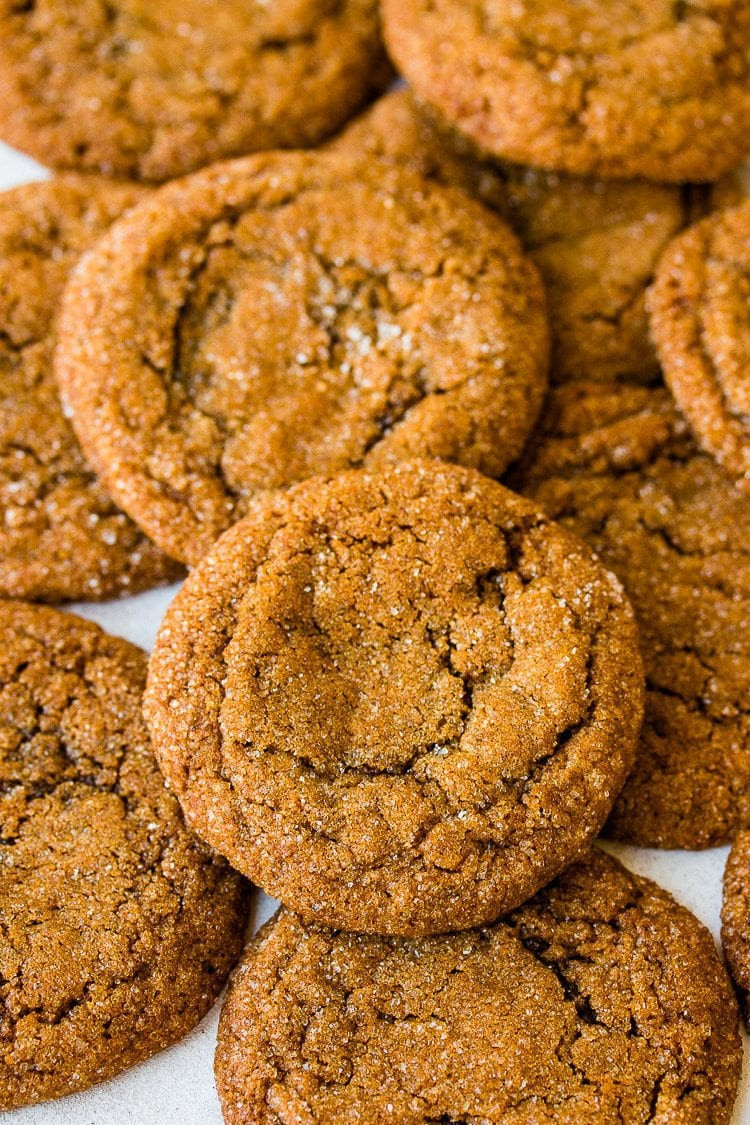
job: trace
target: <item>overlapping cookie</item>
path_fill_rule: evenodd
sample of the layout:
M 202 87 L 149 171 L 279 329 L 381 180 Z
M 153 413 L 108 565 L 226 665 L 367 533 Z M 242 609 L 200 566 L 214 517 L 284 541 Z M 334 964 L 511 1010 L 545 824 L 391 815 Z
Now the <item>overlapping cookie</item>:
M 539 502 L 549 515 L 582 537 L 620 578 L 636 612 L 646 673 L 646 716 L 635 766 L 616 804 L 608 829 L 616 837 L 646 846 L 697 848 L 727 843 L 739 827 L 750 825 L 750 723 L 746 706 L 750 681 L 750 503 L 712 458 L 698 450 L 666 389 L 573 384 L 552 392 L 538 435 L 531 443 L 522 470 L 513 476 L 513 485 Z
M 620 587 L 583 543 L 542 516 L 535 506 L 471 469 L 422 460 L 379 473 L 345 473 L 261 497 L 193 571 L 165 616 L 151 660 L 145 711 L 160 764 L 193 827 L 237 868 L 307 918 L 358 931 L 419 935 L 477 926 L 520 904 L 578 856 L 599 831 L 630 768 L 642 715 L 642 673 L 632 613 Z
M 338 128 L 368 97 L 383 88 L 390 76 L 379 37 L 378 6 L 375 0 L 267 0 L 161 0 L 153 5 L 140 0 L 35 0 L 31 4 L 3 0 L 0 4 L 0 136 L 48 165 L 160 182 L 217 160 L 257 150 L 310 146 Z
M 647 383 L 658 377 L 658 363 L 648 332 L 645 298 L 657 261 L 669 242 L 704 206 L 703 192 L 694 187 L 657 184 L 644 181 L 606 181 L 558 174 L 482 157 L 457 131 L 448 129 L 419 105 L 410 91 L 403 89 L 388 93 L 351 124 L 334 142 L 336 150 L 367 160 L 383 157 L 409 165 L 430 179 L 464 188 L 498 213 L 516 231 L 542 275 L 547 292 L 552 344 L 551 381 L 627 379 Z
M 18 602 L 1 602 L 0 615 L 0 966 L 2 973 L 0 1019 L 0 1109 L 25 1105 L 77 1091 L 112 1075 L 178 1040 L 197 1024 L 217 996 L 243 942 L 246 900 L 243 881 L 189 832 L 155 762 L 141 714 L 141 697 L 146 670 L 145 653 L 74 616 Z
M 113 220 L 144 196 L 140 188 L 71 174 L 48 182 L 31 184 L 0 194 L 0 596 L 29 598 L 42 601 L 97 600 L 140 591 L 177 577 L 180 570 L 116 507 L 85 460 L 60 403 L 52 368 L 57 308 L 67 277 L 77 258 L 101 236 Z
M 669 0 L 520 0 L 502 4 L 490 0 L 382 0 L 386 43 L 397 66 L 418 94 L 489 153 L 524 164 L 576 174 L 649 179 L 659 182 L 714 181 L 749 152 L 750 84 L 748 77 L 750 10 L 744 0 L 696 0 L 686 3 Z
M 654 883 L 633 875 L 596 850 L 533 899 L 490 928 L 413 941 L 333 932 L 282 909 L 250 945 L 229 990 L 220 1021 L 216 1073 L 225 1121 L 233 1125 L 270 1125 L 280 1121 L 381 1123 L 388 1120 L 407 1125 L 461 1121 L 534 1125 L 539 1122 L 603 1123 L 661 1121 L 729 1123 L 742 1063 L 736 1005 L 709 932 Z
M 723 884 L 722 921 L 721 937 L 726 961 L 739 995 L 745 1020 L 750 1024 L 750 831 L 746 830 L 738 833 L 733 843 L 726 865 Z
M 649 298 L 652 331 L 666 379 L 682 412 L 688 419 L 699 444 L 720 462 L 745 491 L 750 491 L 750 287 L 750 199 L 739 205 L 710 216 L 675 239 L 662 257 Z
M 375 467 L 416 456 L 430 456 L 469 465 L 497 477 L 519 453 L 544 399 L 548 342 L 541 281 L 511 232 L 461 192 L 432 184 L 408 170 L 373 162 L 368 168 L 335 154 L 274 154 L 218 165 L 155 192 L 119 223 L 79 265 L 68 288 L 60 323 L 56 371 L 80 441 L 118 502 L 169 554 L 192 565 L 210 548 L 219 533 L 243 515 L 253 495 L 322 473 L 360 466 Z

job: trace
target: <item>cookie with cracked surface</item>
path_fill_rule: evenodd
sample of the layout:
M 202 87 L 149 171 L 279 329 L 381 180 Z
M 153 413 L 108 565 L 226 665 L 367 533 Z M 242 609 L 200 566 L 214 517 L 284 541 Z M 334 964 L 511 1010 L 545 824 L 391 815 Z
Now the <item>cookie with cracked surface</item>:
M 708 930 L 657 885 L 633 874 L 602 852 L 594 851 L 530 901 L 492 927 L 418 941 L 349 934 L 310 925 L 283 908 L 249 946 L 231 984 L 222 1011 L 215 1068 L 225 1121 L 233 1125 L 270 1125 L 290 1121 L 417 1125 L 440 1121 L 587 1123 L 591 1125 L 661 1121 L 728 1123 L 742 1068 L 737 1006 Z
M 747 375 L 750 359 L 750 199 L 736 207 L 711 215 L 675 239 L 661 258 L 649 297 L 651 328 L 666 379 L 699 444 L 720 462 L 744 490 L 750 493 L 750 381 Z
M 246 896 L 242 880 L 186 828 L 176 799 L 168 792 L 153 756 L 140 708 L 147 658 L 139 649 L 72 615 L 19 602 L 0 602 L 0 971 L 0 1108 L 6 1109 L 68 1094 L 111 1076 L 176 1041 L 196 1025 L 214 1001 L 242 945 Z
M 723 880 L 722 923 L 721 935 L 723 948 L 728 967 L 739 995 L 746 1023 L 750 1026 L 750 831 L 742 831 L 736 836 L 728 857 Z
M 263 149 L 313 146 L 336 129 L 370 97 L 384 87 L 392 74 L 380 42 L 377 0 L 222 0 L 162 0 L 156 5 L 139 0 L 34 0 L 28 3 L 0 0 L 0 136 L 51 166 L 156 181 L 172 178 L 223 158 Z
M 584 850 L 599 831 L 631 765 L 642 712 L 642 672 L 631 610 L 618 584 L 584 544 L 540 515 L 533 505 L 470 469 L 422 460 L 380 473 L 349 472 L 259 498 L 246 519 L 228 531 L 188 579 L 164 619 L 151 662 L 144 706 L 159 761 L 195 830 L 266 891 L 308 917 L 347 929 L 416 935 L 480 925 L 525 900 Z
M 195 564 L 222 531 L 242 516 L 253 493 L 342 468 L 375 467 L 417 455 L 455 460 L 498 477 L 522 447 L 543 400 L 548 346 L 542 283 L 511 232 L 461 192 L 429 183 L 409 170 L 373 161 L 368 167 L 333 154 L 273 154 L 213 167 L 155 193 L 114 228 L 80 264 L 68 289 L 60 322 L 57 373 L 83 446 L 126 511 L 173 557 Z
M 748 152 L 750 11 L 745 0 L 582 0 L 573 4 L 558 0 L 519 0 L 513 3 L 479 0 L 383 0 L 384 33 L 392 58 L 418 94 L 489 153 L 520 163 L 581 175 L 650 179 L 658 182 L 713 181 L 734 166 Z
M 465 138 L 441 125 L 418 104 L 409 90 L 403 89 L 388 93 L 345 129 L 332 145 L 336 150 L 369 159 L 374 156 L 406 163 L 429 178 L 463 188 L 500 214 L 518 234 L 545 281 L 552 341 L 551 380 L 556 383 L 585 378 L 605 381 L 620 378 L 646 383 L 655 380 L 660 370 L 648 330 L 644 296 L 661 253 L 692 217 L 698 204 L 696 189 L 636 181 L 605 181 L 566 176 L 481 157 Z
M 114 504 L 86 462 L 61 406 L 52 368 L 57 308 L 68 274 L 78 259 L 121 213 L 143 196 L 142 189 L 71 174 L 49 182 L 26 185 L 0 194 L 0 597 L 19 597 L 42 601 L 96 600 L 136 592 L 178 577 L 179 569 Z
M 741 826 L 750 826 L 750 713 L 746 704 L 750 687 L 750 503 L 713 459 L 698 450 L 666 389 L 572 384 L 553 391 L 521 471 L 512 476 L 512 485 L 541 504 L 547 513 L 584 539 L 621 580 L 636 612 L 646 673 L 646 715 L 635 767 L 616 803 L 607 830 L 611 835 L 646 847 L 701 848 L 727 843 Z

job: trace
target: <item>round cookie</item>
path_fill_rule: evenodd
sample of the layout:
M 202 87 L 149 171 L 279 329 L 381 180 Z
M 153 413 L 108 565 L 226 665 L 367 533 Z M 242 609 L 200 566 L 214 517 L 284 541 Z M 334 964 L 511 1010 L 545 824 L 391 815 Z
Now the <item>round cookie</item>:
M 697 189 L 635 181 L 606 181 L 577 178 L 482 158 L 464 138 L 440 125 L 422 110 L 409 90 L 400 88 L 384 96 L 345 130 L 332 145 L 337 151 L 370 159 L 374 156 L 406 163 L 433 180 L 461 187 L 499 213 L 514 229 L 540 271 L 546 286 L 552 341 L 551 379 L 557 383 L 574 379 L 654 381 L 660 370 L 649 335 L 644 298 L 658 259 L 670 240 L 688 223 L 699 204 Z
M 570 1123 L 601 1125 L 655 1121 L 719 1125 L 729 1122 L 742 1066 L 736 1002 L 708 931 L 656 884 L 633 875 L 605 854 L 594 851 L 531 901 L 490 928 L 417 941 L 340 933 L 306 923 L 283 908 L 250 945 L 232 981 L 221 1015 L 215 1069 L 225 1122 L 231 1125 L 277 1125 L 281 1122 L 358 1122 L 362 1125 L 425 1125 L 429 1122 Z
M 220 5 L 201 0 L 161 0 L 157 5 L 138 0 L 76 0 L 37 0 L 29 4 L 0 0 L 0 136 L 51 166 L 157 181 L 169 179 L 220 159 L 262 149 L 293 148 L 314 145 L 341 125 L 365 100 L 387 83 L 391 73 L 380 42 L 377 0 L 224 0 Z
M 214 1001 L 242 945 L 246 896 L 242 880 L 189 832 L 154 760 L 140 706 L 147 660 L 139 649 L 72 615 L 23 603 L 1 602 L 0 607 L 0 932 L 0 1108 L 5 1109 L 68 1094 L 111 1076 L 176 1041 L 196 1025 Z
M 746 1022 L 750 1023 L 750 831 L 742 831 L 736 836 L 727 860 L 723 884 L 722 921 L 722 944 L 728 967 L 738 992 Z
M 19 597 L 45 601 L 96 600 L 137 592 L 177 577 L 180 571 L 111 501 L 83 457 L 74 434 L 62 411 L 52 367 L 57 307 L 68 275 L 76 261 L 122 212 L 144 195 L 141 189 L 71 174 L 49 182 L 30 184 L 0 194 L 0 597 Z
M 310 918 L 351 930 L 418 935 L 480 925 L 525 900 L 584 850 L 600 829 L 630 767 L 642 714 L 642 673 L 631 611 L 618 584 L 579 540 L 545 520 L 533 505 L 473 471 L 437 462 L 410 462 L 384 473 L 346 473 L 259 498 L 244 521 L 229 530 L 189 577 L 163 621 L 152 658 L 144 707 L 159 761 L 195 830 L 266 891 Z
M 646 847 L 701 848 L 726 843 L 742 825 L 750 826 L 750 716 L 746 704 L 750 687 L 750 503 L 714 461 L 696 448 L 666 389 L 572 384 L 553 391 L 522 470 L 512 478 L 513 486 L 534 499 L 555 519 L 585 540 L 621 580 L 636 612 L 646 673 L 646 714 L 635 766 L 616 803 L 607 830 L 611 835 Z
M 382 0 L 386 43 L 396 64 L 417 93 L 488 152 L 524 164 L 573 173 L 672 182 L 715 180 L 747 154 L 750 119 L 750 10 L 745 0 L 585 0 L 573 4 L 560 0 L 520 0 L 505 4 L 490 0 Z
M 431 184 L 409 170 L 374 162 L 367 167 L 335 155 L 275 154 L 219 165 L 161 189 L 116 225 L 75 271 L 61 315 L 57 373 L 81 441 L 119 503 L 173 557 L 195 564 L 220 533 L 243 514 L 252 495 L 321 473 L 424 456 L 455 460 L 497 477 L 521 450 L 543 400 L 548 345 L 541 282 L 511 232 L 461 192 Z
M 750 400 L 748 372 L 750 352 L 750 199 L 736 207 L 711 215 L 675 239 L 661 258 L 649 299 L 652 332 L 667 381 L 683 414 L 687 417 L 700 445 L 719 460 L 745 491 L 750 491 Z

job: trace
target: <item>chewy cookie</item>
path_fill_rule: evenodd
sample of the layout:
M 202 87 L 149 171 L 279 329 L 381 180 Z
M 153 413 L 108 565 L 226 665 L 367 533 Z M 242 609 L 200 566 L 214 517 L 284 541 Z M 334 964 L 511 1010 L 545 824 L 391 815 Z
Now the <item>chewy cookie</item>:
M 720 461 L 746 491 L 750 491 L 750 319 L 750 199 L 739 206 L 711 215 L 675 239 L 661 259 L 649 297 L 652 331 L 666 379 L 683 413 L 688 419 L 700 445 Z
M 488 0 L 382 0 L 386 42 L 394 61 L 418 94 L 487 151 L 516 162 L 573 173 L 674 182 L 715 180 L 748 153 L 750 117 L 750 9 L 745 0 L 582 0 L 516 0 L 511 4 Z
M 311 146 L 336 129 L 371 95 L 385 86 L 390 74 L 380 43 L 377 0 L 223 0 L 219 5 L 203 0 L 163 0 L 149 5 L 140 0 L 36 0 L 30 3 L 0 0 L 0 136 L 50 165 L 158 181 L 181 175 L 217 160 L 255 150 Z
M 722 913 L 722 944 L 729 969 L 739 994 L 746 1021 L 750 1024 L 750 831 L 742 831 L 736 836 L 728 857 L 724 875 Z
M 163 621 L 151 662 L 145 709 L 159 761 L 195 830 L 265 890 L 308 917 L 352 930 L 418 935 L 480 924 L 521 903 L 577 856 L 597 834 L 630 767 L 641 718 L 641 670 L 631 612 L 618 584 L 582 543 L 541 516 L 534 506 L 476 472 L 437 462 L 411 462 L 381 474 L 345 473 L 258 498 L 246 519 L 229 531 L 189 577 Z
M 80 438 L 120 504 L 174 557 L 194 564 L 261 489 L 283 487 L 318 473 L 426 456 L 459 461 L 497 477 L 520 451 L 543 399 L 548 342 L 541 283 L 511 232 L 461 192 L 433 185 L 408 170 L 374 162 L 367 168 L 336 155 L 273 154 L 213 167 L 154 193 L 118 225 L 81 263 L 66 294 L 56 368 Z
M 177 577 L 179 570 L 112 502 L 85 461 L 61 406 L 52 370 L 56 313 L 67 275 L 78 258 L 122 212 L 144 195 L 141 189 L 71 174 L 49 182 L 31 184 L 0 194 L 0 597 L 19 597 L 45 601 L 92 600 L 136 592 Z
M 633 181 L 602 181 L 573 177 L 481 158 L 464 138 L 440 125 L 424 112 L 407 89 L 389 92 L 354 122 L 334 141 L 335 150 L 370 159 L 374 156 L 406 163 L 433 180 L 461 187 L 499 213 L 518 234 L 543 277 L 546 286 L 552 341 L 551 379 L 557 383 L 575 379 L 653 381 L 660 371 L 646 323 L 645 295 L 660 254 L 699 208 L 699 192 L 692 188 Z
M 526 904 L 491 928 L 416 941 L 341 933 L 308 924 L 283 908 L 249 946 L 222 1008 L 215 1068 L 225 1121 L 231 1125 L 277 1125 L 281 1122 L 359 1122 L 363 1125 L 425 1125 L 429 1122 L 562 1122 L 607 1125 L 654 1121 L 720 1125 L 729 1121 L 740 1075 L 741 1053 L 736 1002 L 707 930 L 654 883 L 634 875 L 596 850 Z
M 621 580 L 636 612 L 646 673 L 646 714 L 636 765 L 616 803 L 608 828 L 611 835 L 645 846 L 700 848 L 726 843 L 741 825 L 750 825 L 750 716 L 746 708 L 750 681 L 750 503 L 714 461 L 696 448 L 666 389 L 572 384 L 553 391 L 522 471 L 512 478 L 513 485 L 542 505 L 549 515 L 584 539 Z
M 147 662 L 143 652 L 76 617 L 23 603 L 0 602 L 0 917 L 0 1109 L 24 1105 L 80 1090 L 114 1074 L 176 1041 L 196 1025 L 215 999 L 242 945 L 246 897 L 242 880 L 189 833 L 154 761 L 140 707 Z

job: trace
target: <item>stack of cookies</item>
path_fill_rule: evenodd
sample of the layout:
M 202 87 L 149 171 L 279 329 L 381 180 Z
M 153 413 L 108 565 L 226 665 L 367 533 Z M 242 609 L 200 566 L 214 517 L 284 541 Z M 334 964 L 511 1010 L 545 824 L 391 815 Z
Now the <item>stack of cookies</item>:
M 750 6 L 742 0 L 513 0 L 285 0 L 278 2 L 0 0 L 0 136 L 59 170 L 52 179 L 0 195 L 0 996 L 0 1108 L 20 1107 L 89 1087 L 182 1038 L 211 1007 L 235 967 L 221 1014 L 215 1072 L 225 1120 L 240 1125 L 730 1121 L 742 1064 L 738 1004 L 709 932 L 666 893 L 591 844 L 600 834 L 646 847 L 698 849 L 734 842 L 725 877 L 724 948 L 743 1005 L 750 989 L 750 213 L 741 161 L 750 150 Z M 125 596 L 179 578 L 151 657 L 52 604 Z M 245 941 L 251 883 L 283 904 L 261 932 Z

